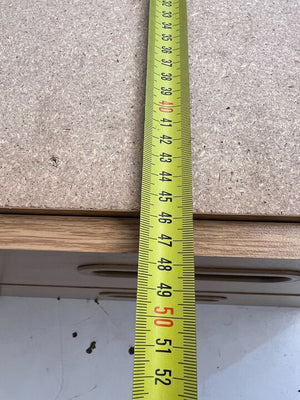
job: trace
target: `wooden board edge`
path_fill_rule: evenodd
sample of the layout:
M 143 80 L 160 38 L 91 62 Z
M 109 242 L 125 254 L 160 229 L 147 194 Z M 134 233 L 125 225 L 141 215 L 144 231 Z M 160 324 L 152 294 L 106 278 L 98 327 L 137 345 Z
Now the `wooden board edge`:
M 0 219 L 0 249 L 19 250 L 51 251 L 117 253 L 134 253 L 138 251 L 139 222 L 138 218 L 111 217 L 89 217 L 1 214 Z M 194 238 L 195 256 L 220 257 L 271 258 L 290 259 L 300 259 L 300 223 L 227 221 L 209 220 L 194 220 Z

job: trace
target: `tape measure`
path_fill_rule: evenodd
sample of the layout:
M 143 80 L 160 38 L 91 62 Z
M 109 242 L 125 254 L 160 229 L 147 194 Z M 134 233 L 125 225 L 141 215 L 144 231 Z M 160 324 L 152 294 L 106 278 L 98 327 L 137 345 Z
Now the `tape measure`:
M 192 198 L 189 99 L 188 54 L 186 8 L 186 0 L 150 0 L 147 77 L 146 88 L 145 124 L 139 252 L 135 350 L 133 389 L 133 399 L 169 400 L 180 399 L 197 399 L 196 336 L 195 309 L 195 295 Z

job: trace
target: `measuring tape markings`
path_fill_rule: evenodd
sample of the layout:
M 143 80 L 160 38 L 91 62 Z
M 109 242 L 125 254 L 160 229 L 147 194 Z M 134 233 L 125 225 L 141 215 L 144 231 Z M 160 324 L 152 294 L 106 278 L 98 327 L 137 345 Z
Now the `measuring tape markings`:
M 133 399 L 197 399 L 196 341 L 195 322 L 195 295 L 194 272 L 191 170 L 188 65 L 186 7 L 185 0 L 150 0 L 148 55 L 145 116 L 145 126 L 139 254 L 135 353 L 133 391 Z

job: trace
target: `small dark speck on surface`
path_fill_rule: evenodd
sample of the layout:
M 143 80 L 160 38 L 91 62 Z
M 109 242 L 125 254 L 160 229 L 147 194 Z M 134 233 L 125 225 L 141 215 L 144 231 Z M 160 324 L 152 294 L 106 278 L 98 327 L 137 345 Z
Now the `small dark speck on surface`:
M 131 346 L 128 351 L 129 354 L 132 355 L 134 354 L 134 348 L 135 347 Z
M 59 297 L 57 297 L 58 302 L 61 298 Z
M 52 166 L 57 167 L 58 167 L 59 161 L 58 157 L 57 157 L 53 155 L 52 155 L 50 159 Z
M 78 334 L 77 332 L 73 332 L 72 335 L 73 338 L 75 338 L 79 335 Z
M 228 110 L 231 108 L 229 106 L 225 108 Z
M 94 302 L 99 305 L 99 301 L 97 297 L 96 299 L 95 297 Z
M 86 350 L 86 353 L 91 354 L 96 347 L 96 341 L 92 341 L 90 345 Z

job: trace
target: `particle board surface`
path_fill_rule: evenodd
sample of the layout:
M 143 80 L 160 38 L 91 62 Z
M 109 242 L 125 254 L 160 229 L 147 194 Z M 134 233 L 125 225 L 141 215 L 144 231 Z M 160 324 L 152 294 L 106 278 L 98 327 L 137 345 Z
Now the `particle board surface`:
M 144 88 L 146 57 L 148 1 L 126 0 L 116 3 L 108 1 L 31 1 L 19 0 L 15 2 L 3 0 L 1 4 L 0 29 L 0 145 L 1 149 L 0 172 L 0 208 L 21 208 L 135 211 L 139 209 L 143 128 Z M 190 61 L 194 210 L 198 214 L 224 214 L 298 216 L 299 212 L 299 120 L 297 112 L 297 93 L 300 60 L 296 53 L 299 42 L 297 0 L 266 0 L 262 1 L 218 0 L 214 2 L 188 0 Z

